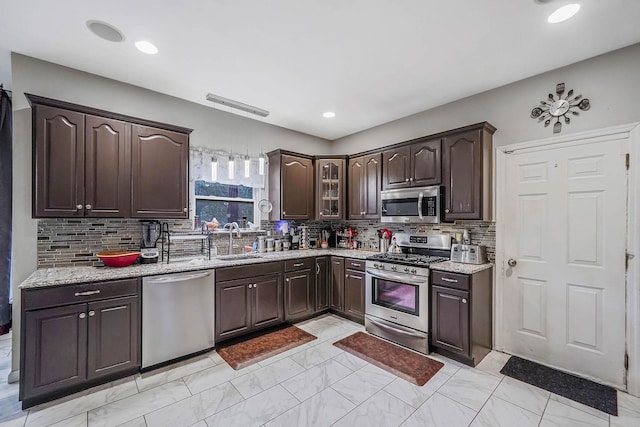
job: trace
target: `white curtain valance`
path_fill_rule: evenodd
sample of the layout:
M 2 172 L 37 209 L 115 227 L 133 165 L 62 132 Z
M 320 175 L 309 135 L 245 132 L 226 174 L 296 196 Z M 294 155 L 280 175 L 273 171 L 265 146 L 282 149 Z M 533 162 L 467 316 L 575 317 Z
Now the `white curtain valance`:
M 259 162 L 258 157 L 250 157 L 250 169 L 249 177 L 245 179 L 244 162 L 244 155 L 232 154 L 235 161 L 235 172 L 234 176 L 231 180 L 228 174 L 229 168 L 228 163 L 230 154 L 221 150 L 192 146 L 190 149 L 190 179 L 192 183 L 198 180 L 211 181 L 211 161 L 214 156 L 217 158 L 218 166 L 217 178 L 216 182 L 224 184 L 235 185 L 241 185 L 254 188 L 264 188 L 267 169 L 266 164 L 264 175 L 259 175 Z

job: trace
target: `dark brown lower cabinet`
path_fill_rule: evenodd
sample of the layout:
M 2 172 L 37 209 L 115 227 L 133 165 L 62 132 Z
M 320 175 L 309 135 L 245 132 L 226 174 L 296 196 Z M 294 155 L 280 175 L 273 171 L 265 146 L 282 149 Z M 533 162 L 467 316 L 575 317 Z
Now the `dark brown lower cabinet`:
M 345 272 L 344 289 L 345 299 L 345 313 L 354 317 L 364 323 L 365 297 L 365 273 L 355 270 L 347 269 Z
M 331 257 L 328 256 L 316 257 L 315 297 L 315 312 L 319 312 L 328 309 L 330 300 L 329 295 L 329 283 L 331 275 L 330 269 L 331 265 L 330 261 Z
M 312 314 L 315 310 L 315 305 L 314 301 L 315 293 L 315 281 L 312 281 L 311 270 L 307 269 L 303 270 L 295 271 L 285 273 L 285 302 L 284 306 L 285 312 L 285 320 L 292 320 Z
M 138 370 L 140 365 L 140 324 L 139 279 L 127 279 L 110 282 L 66 286 L 23 291 L 22 321 L 24 326 L 21 336 L 20 398 L 23 402 L 23 408 L 66 394 L 132 373 Z
M 330 292 L 330 307 L 333 311 L 344 312 L 344 259 L 341 257 L 331 257 L 331 269 Z
M 331 310 L 336 313 L 351 320 L 364 324 L 365 294 L 365 262 L 361 260 L 337 257 L 332 257 L 331 262 Z
M 477 365 L 492 349 L 492 269 L 487 269 L 470 275 L 439 271 L 432 271 L 431 310 L 431 344 L 437 352 L 472 366 Z

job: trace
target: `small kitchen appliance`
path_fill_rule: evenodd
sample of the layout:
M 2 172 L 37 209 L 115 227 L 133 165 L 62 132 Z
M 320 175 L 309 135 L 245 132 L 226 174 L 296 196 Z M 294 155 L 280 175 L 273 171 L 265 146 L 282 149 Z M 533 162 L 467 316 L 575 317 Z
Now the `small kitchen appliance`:
M 486 247 L 482 245 L 477 245 L 459 244 L 457 243 L 452 245 L 450 260 L 457 262 L 471 264 L 484 264 L 487 262 L 486 251 Z
M 429 354 L 429 318 L 430 314 L 429 297 L 429 268 L 431 264 L 448 260 L 450 256 L 451 238 L 447 235 L 418 234 L 396 233 L 393 237 L 391 246 L 396 246 L 398 250 L 377 254 L 367 258 L 366 264 L 365 313 L 365 330 L 370 333 L 400 344 L 422 353 Z
M 381 200 L 381 222 L 406 223 L 424 223 L 433 224 L 440 223 L 441 216 L 442 196 L 442 192 L 440 186 L 431 186 L 429 187 L 420 187 L 401 189 L 384 190 L 380 192 Z
M 157 242 L 161 234 L 161 223 L 156 220 L 143 220 L 141 223 L 141 249 L 140 264 L 158 263 L 159 251 L 157 247 Z

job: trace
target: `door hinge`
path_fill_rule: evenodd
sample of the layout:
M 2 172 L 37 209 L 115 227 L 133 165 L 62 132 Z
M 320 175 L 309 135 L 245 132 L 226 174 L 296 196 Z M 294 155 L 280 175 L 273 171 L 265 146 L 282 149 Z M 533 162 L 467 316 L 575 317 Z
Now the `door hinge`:
M 629 170 L 630 164 L 630 154 L 628 153 L 626 153 L 625 157 L 625 161 L 626 169 Z
M 624 366 L 625 370 L 628 370 L 629 366 L 629 357 L 627 353 L 625 353 L 624 358 Z
M 628 271 L 629 263 L 630 260 L 634 258 L 634 255 L 627 252 L 625 254 L 625 271 Z

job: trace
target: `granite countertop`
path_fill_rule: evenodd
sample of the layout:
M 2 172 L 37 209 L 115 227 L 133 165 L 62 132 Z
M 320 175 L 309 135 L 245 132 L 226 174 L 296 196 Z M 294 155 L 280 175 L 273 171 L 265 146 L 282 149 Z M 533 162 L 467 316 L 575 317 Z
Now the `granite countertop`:
M 255 257 L 244 259 L 224 259 L 224 256 L 207 260 L 194 260 L 186 262 L 173 262 L 169 264 L 160 262 L 153 264 L 137 264 L 132 266 L 119 268 L 109 267 L 66 267 L 39 269 L 30 275 L 18 288 L 28 289 L 52 286 L 105 281 L 119 279 L 211 269 L 260 263 L 300 258 L 333 255 L 349 258 L 365 259 L 375 253 L 370 251 L 330 248 L 332 249 L 317 249 L 273 252 L 255 254 Z
M 446 261 L 438 263 L 432 264 L 428 267 L 432 270 L 435 270 L 451 272 L 465 274 L 473 274 L 477 272 L 485 270 L 493 267 L 493 263 L 487 263 L 478 265 L 472 264 L 466 264 L 457 262 L 449 261 Z

